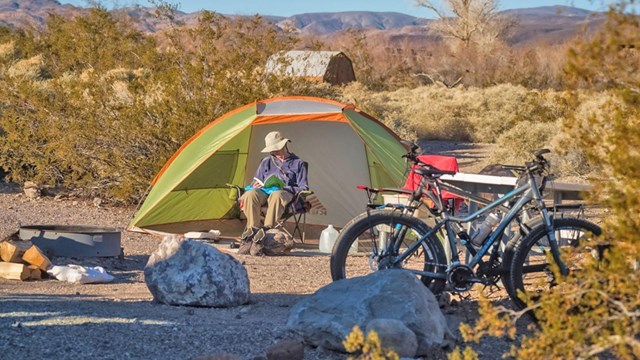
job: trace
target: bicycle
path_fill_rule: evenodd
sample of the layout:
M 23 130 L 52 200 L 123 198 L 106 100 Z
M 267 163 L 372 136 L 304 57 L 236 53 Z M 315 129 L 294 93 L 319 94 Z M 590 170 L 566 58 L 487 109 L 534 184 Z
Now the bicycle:
M 535 159 L 524 166 L 503 166 L 521 174 L 522 183 L 501 198 L 490 202 L 440 180 L 443 175 L 454 175 L 452 171 L 443 171 L 427 166 L 421 166 L 414 170 L 423 177 L 420 186 L 409 195 L 408 205 L 388 204 L 370 209 L 350 221 L 343 229 L 334 246 L 331 257 L 331 273 L 334 280 L 361 275 L 373 271 L 394 268 L 403 268 L 414 272 L 431 291 L 437 295 L 446 289 L 453 292 L 466 292 L 476 283 L 492 286 L 501 280 L 517 307 L 523 308 L 527 305 L 518 295 L 518 291 L 522 291 L 532 299 L 555 283 L 555 276 L 548 261 L 550 258 L 563 275 L 567 275 L 571 267 L 580 266 L 574 261 L 567 265 L 560 251 L 583 249 L 577 245 L 602 232 L 598 226 L 585 220 L 571 217 L 561 218 L 552 215 L 545 204 L 542 195 L 548 179 L 549 163 L 544 157 L 548 150 L 544 149 L 535 153 Z M 455 216 L 440 198 L 443 189 L 485 205 L 480 209 L 464 217 Z M 485 240 L 476 248 L 462 225 L 496 213 L 500 215 L 498 224 L 490 230 Z M 435 216 L 435 225 L 430 226 L 412 215 L 420 205 L 424 194 L 432 194 L 428 197 L 436 204 L 428 209 Z M 472 256 L 468 263 L 461 263 L 456 245 L 459 241 Z M 451 259 L 447 259 L 443 245 L 449 247 Z M 517 228 L 515 236 L 509 234 L 513 227 Z M 366 264 L 357 264 L 366 257 Z M 499 246 L 503 242 L 507 243 L 506 247 Z

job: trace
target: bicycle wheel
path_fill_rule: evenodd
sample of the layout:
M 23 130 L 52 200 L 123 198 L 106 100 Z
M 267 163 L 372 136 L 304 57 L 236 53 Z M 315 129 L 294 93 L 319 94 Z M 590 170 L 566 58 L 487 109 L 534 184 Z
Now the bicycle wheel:
M 516 292 L 511 285 L 512 283 L 509 274 L 515 248 L 521 241 L 521 239 L 527 235 L 535 228 L 544 224 L 542 216 L 539 215 L 529 218 L 522 223 L 519 223 L 512 228 L 512 234 L 508 241 L 502 250 L 501 261 L 503 265 L 503 269 L 507 271 L 501 277 L 501 281 L 506 291 L 510 298 L 516 297 Z
M 412 254 L 400 264 L 392 264 L 392 260 L 407 249 L 409 245 L 415 242 L 431 229 L 419 219 L 401 213 L 397 211 L 384 209 L 361 214 L 349 222 L 342 230 L 334 246 L 331 257 L 330 266 L 333 280 L 362 276 L 375 271 L 388 268 L 402 268 L 410 270 L 425 271 L 446 274 L 447 262 L 444 250 L 439 240 L 434 235 L 420 244 Z M 424 275 L 418 274 L 419 279 L 436 295 L 444 289 L 445 279 L 437 279 Z M 390 250 L 389 243 L 397 244 L 394 249 Z
M 517 307 L 521 309 L 526 308 L 526 303 L 518 294 L 518 290 L 523 292 L 533 301 L 555 284 L 555 278 L 548 262 L 552 259 L 547 233 L 543 224 L 534 228 L 514 246 L 509 275 L 511 283 L 512 291 L 509 295 Z M 588 247 L 588 241 L 594 236 L 601 235 L 601 228 L 595 224 L 585 220 L 574 218 L 552 219 L 555 233 L 562 259 L 570 272 L 578 271 L 590 257 L 594 256 L 595 247 Z

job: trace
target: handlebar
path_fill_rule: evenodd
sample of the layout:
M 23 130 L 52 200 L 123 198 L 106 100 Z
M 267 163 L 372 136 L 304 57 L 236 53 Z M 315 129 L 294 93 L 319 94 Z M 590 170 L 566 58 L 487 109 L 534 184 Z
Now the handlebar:
M 527 171 L 541 175 L 545 172 L 549 170 L 550 165 L 549 161 L 542 155 L 552 152 L 548 149 L 544 148 L 539 150 L 534 153 L 535 159 L 531 162 L 525 162 L 525 164 Z
M 543 175 L 543 173 L 549 170 L 550 164 L 548 160 L 543 156 L 551 152 L 549 149 L 543 148 L 544 149 L 537 150 L 534 154 L 535 159 L 529 162 L 525 162 L 525 166 L 511 165 L 501 165 L 502 169 L 509 170 L 513 171 L 520 174 L 527 172 L 533 173 L 539 175 Z

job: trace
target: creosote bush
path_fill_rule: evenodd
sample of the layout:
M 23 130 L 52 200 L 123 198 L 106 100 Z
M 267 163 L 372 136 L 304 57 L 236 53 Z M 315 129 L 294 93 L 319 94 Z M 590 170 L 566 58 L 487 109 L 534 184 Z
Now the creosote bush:
M 312 83 L 299 79 L 275 77 L 264 72 L 263 67 L 268 57 L 275 52 L 292 49 L 297 39 L 266 24 L 260 17 L 245 19 L 229 19 L 204 11 L 194 28 L 176 24 L 166 17 L 158 21 L 167 21 L 167 30 L 154 36 L 141 33 L 126 19 L 100 8 L 73 19 L 51 15 L 44 30 L 37 32 L 22 30 L 0 32 L 0 134 L 0 165 L 14 181 L 32 180 L 44 184 L 80 187 L 89 195 L 98 195 L 118 201 L 135 202 L 146 190 L 150 181 L 163 164 L 180 145 L 210 121 L 239 106 L 259 99 L 289 94 L 334 97 L 335 90 L 325 85 Z

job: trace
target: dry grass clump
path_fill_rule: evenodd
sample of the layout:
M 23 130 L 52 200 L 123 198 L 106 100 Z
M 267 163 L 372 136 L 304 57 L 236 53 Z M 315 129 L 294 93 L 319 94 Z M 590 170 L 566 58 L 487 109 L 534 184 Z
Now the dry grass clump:
M 343 95 L 345 101 L 351 101 L 364 110 L 380 118 L 388 124 L 399 124 L 423 139 L 466 141 L 494 143 L 501 134 L 523 121 L 551 123 L 564 116 L 566 109 L 564 105 L 563 94 L 548 90 L 529 90 L 523 87 L 509 84 L 501 84 L 486 88 L 455 88 L 451 89 L 439 86 L 425 86 L 412 89 L 401 89 L 389 92 L 370 93 L 360 85 L 351 85 L 345 88 Z
M 7 70 L 7 75 L 14 78 L 22 78 L 26 80 L 42 80 L 46 73 L 45 65 L 42 54 L 38 54 L 28 59 L 21 60 L 16 63 Z
M 560 176 L 583 176 L 592 171 L 582 151 L 564 125 L 569 117 L 587 121 L 600 104 L 606 103 L 607 94 L 528 89 L 518 85 L 502 84 L 484 88 L 447 88 L 440 86 L 425 86 L 412 89 L 405 88 L 392 91 L 373 92 L 360 84 L 356 83 L 343 88 L 342 101 L 350 102 L 381 120 L 404 138 L 415 139 L 462 141 L 497 144 L 496 151 L 488 160 L 494 163 L 520 164 L 530 159 L 533 151 L 546 147 L 553 149 L 554 171 Z
M 0 60 L 9 59 L 13 58 L 16 54 L 17 50 L 14 42 L 13 41 L 2 44 L 0 44 Z
M 497 146 L 495 151 L 490 155 L 490 163 L 513 164 L 521 165 L 526 161 L 531 161 L 531 153 L 541 148 L 550 146 L 554 135 L 558 133 L 562 126 L 560 120 L 553 123 L 547 123 L 527 121 L 523 121 L 516 124 L 516 125 L 499 136 L 496 142 Z

